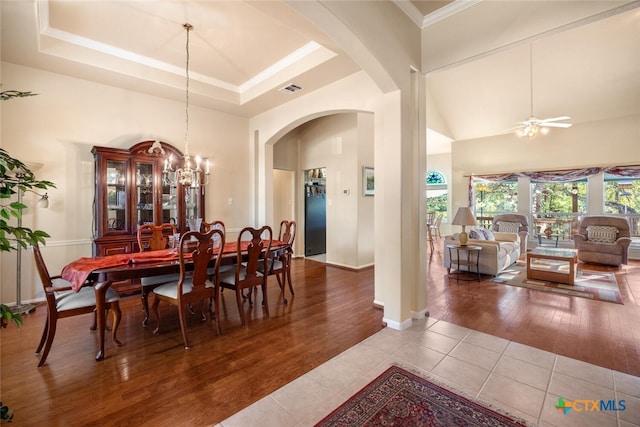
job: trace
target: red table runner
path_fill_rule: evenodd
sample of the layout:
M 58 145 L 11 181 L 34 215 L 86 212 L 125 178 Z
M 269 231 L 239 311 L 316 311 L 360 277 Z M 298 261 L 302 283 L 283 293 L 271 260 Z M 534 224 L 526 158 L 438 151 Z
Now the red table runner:
M 113 255 L 100 257 L 84 257 L 72 262 L 64 267 L 61 274 L 62 278 L 70 282 L 74 291 L 78 292 L 83 287 L 89 276 L 94 270 L 104 268 L 114 267 L 131 264 L 150 262 L 158 262 L 176 260 L 179 258 L 178 253 L 172 249 L 165 249 L 163 250 L 124 254 Z M 237 241 L 225 243 L 223 250 L 223 254 L 231 254 L 237 252 Z M 272 241 L 272 248 L 277 248 L 286 245 L 286 242 Z M 247 249 L 249 242 L 242 241 L 241 248 L 243 251 Z

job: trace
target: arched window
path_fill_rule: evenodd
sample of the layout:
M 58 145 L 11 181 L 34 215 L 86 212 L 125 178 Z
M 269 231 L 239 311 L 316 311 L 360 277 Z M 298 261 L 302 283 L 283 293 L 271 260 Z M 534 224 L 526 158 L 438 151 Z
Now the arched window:
M 429 185 L 446 184 L 446 182 L 445 178 L 440 172 L 436 171 L 428 171 L 426 177 L 426 184 Z

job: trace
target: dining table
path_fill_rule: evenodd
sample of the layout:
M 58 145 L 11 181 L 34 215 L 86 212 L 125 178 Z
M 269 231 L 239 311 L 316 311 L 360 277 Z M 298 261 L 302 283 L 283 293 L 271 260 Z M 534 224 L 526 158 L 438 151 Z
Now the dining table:
M 96 357 L 96 361 L 102 361 L 105 357 L 106 303 L 106 291 L 114 282 L 139 279 L 145 277 L 179 273 L 180 269 L 179 255 L 176 249 L 165 249 L 161 250 L 93 257 L 83 257 L 68 264 L 62 269 L 61 277 L 70 282 L 73 290 L 77 292 L 85 286 L 93 286 L 95 292 L 97 325 L 99 336 L 99 347 Z M 272 239 L 269 257 L 280 255 L 289 248 L 289 243 Z M 238 242 L 234 241 L 225 243 L 222 252 L 222 258 L 231 259 L 237 255 L 238 249 Z M 193 269 L 193 264 L 187 256 L 184 263 L 187 270 Z M 244 240 L 241 244 L 241 251 L 246 252 L 249 242 Z M 211 266 L 215 261 L 215 257 L 212 257 Z M 114 339 L 115 344 L 119 346 L 119 341 Z

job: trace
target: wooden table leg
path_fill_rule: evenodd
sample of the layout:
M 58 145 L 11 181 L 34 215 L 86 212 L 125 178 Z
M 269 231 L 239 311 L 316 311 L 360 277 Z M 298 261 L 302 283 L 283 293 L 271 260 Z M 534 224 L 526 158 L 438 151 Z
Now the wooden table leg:
M 96 361 L 100 361 L 105 358 L 104 344 L 106 325 L 106 292 L 112 283 L 109 281 L 100 281 L 94 286 L 96 301 L 96 313 L 99 338 L 99 350 L 96 356 Z

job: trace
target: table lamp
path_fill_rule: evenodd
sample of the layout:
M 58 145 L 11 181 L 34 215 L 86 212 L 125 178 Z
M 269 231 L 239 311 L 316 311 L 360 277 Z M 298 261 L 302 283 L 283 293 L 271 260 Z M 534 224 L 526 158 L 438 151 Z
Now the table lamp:
M 460 207 L 457 212 L 452 222 L 453 225 L 462 225 L 462 231 L 459 235 L 459 240 L 461 245 L 464 246 L 466 245 L 468 240 L 468 236 L 465 230 L 465 226 L 469 225 L 470 226 L 476 225 L 476 220 L 470 208 L 468 207 Z

